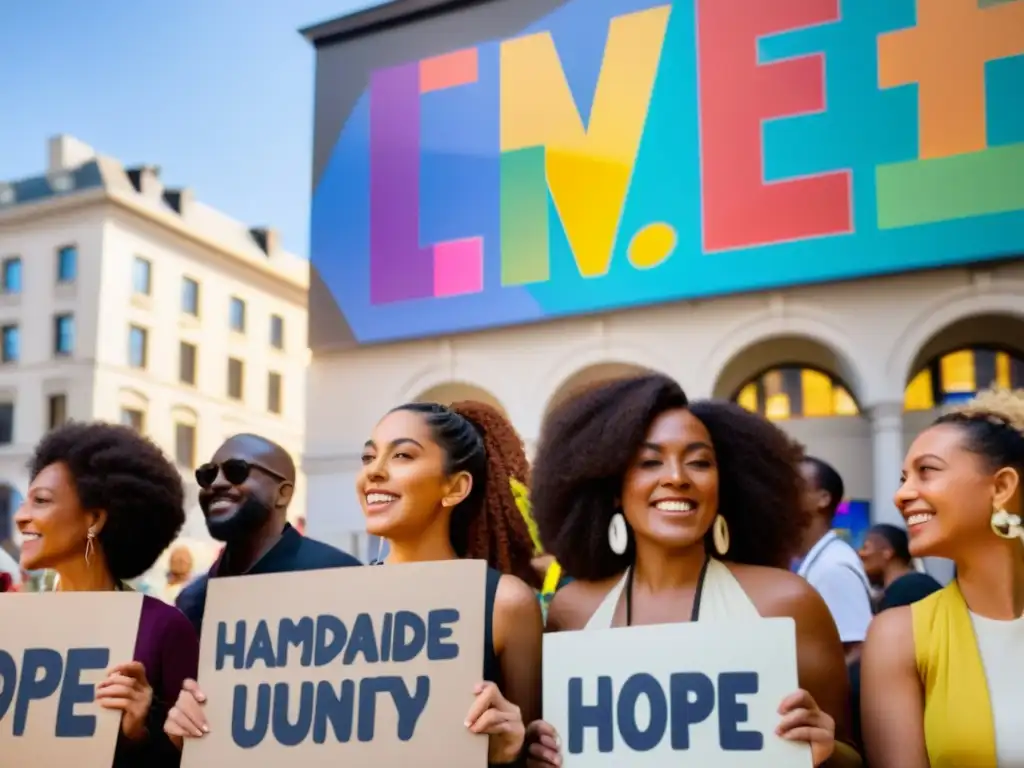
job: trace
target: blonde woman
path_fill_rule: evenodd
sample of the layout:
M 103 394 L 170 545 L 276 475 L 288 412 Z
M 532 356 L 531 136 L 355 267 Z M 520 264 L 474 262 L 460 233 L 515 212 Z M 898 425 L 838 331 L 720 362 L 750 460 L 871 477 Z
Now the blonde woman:
M 1021 479 L 1024 474 L 1024 391 L 989 391 L 941 418 L 916 438 L 906 457 L 896 503 L 908 525 L 911 555 L 945 557 L 955 561 L 958 577 L 947 587 L 910 606 L 891 609 L 877 616 L 870 628 L 861 665 L 861 701 L 864 740 L 869 764 L 897 768 L 951 768 L 961 766 L 1024 768 L 1024 714 L 1019 693 L 1024 675 L 1024 536 Z

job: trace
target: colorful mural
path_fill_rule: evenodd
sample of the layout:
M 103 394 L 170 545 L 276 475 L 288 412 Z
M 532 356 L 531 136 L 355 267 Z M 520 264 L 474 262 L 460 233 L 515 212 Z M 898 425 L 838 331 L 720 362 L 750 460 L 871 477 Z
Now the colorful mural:
M 835 0 L 684 0 L 570 0 L 511 39 L 494 40 L 371 72 L 366 90 L 348 114 L 313 192 L 311 258 L 359 342 L 368 343 L 486 328 L 682 299 L 925 268 L 1021 254 L 1024 241 L 1024 0 L 895 0 L 841 3 Z

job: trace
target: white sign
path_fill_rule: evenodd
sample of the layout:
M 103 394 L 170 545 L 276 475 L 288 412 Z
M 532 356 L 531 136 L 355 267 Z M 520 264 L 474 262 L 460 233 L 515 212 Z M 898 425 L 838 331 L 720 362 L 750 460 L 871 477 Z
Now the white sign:
M 790 617 L 699 622 L 545 634 L 544 641 L 543 717 L 555 727 L 561 739 L 564 768 L 674 768 L 682 764 L 713 765 L 717 768 L 811 768 L 812 760 L 809 744 L 787 741 L 774 734 L 780 720 L 777 709 L 784 698 L 798 689 L 795 623 Z

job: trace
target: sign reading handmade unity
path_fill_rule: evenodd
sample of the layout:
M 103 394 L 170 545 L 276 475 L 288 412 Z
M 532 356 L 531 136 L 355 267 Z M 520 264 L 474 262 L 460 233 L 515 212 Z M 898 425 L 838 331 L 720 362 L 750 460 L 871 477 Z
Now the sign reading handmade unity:
M 210 730 L 202 739 L 187 739 L 181 766 L 191 768 L 236 764 L 256 767 L 361 765 L 478 768 L 486 764 L 487 738 L 469 733 L 463 722 L 474 699 L 474 686 L 482 680 L 486 566 L 483 561 L 451 561 L 211 579 L 204 618 L 198 682 L 207 698 L 205 712 Z
M 798 689 L 795 624 L 790 618 L 714 621 L 548 634 L 544 638 L 543 712 L 561 736 L 563 764 L 566 768 L 665 768 L 677 766 L 684 757 L 687 764 L 734 768 L 811 768 L 810 746 L 787 741 L 774 734 L 780 719 L 777 709 L 784 698 Z
M 121 712 L 102 708 L 95 701 L 96 685 L 105 679 L 111 666 L 133 660 L 143 597 L 136 593 L 67 592 L 61 593 L 7 595 L 0 599 L 0 766 L 75 766 L 79 768 L 111 768 L 120 726 Z

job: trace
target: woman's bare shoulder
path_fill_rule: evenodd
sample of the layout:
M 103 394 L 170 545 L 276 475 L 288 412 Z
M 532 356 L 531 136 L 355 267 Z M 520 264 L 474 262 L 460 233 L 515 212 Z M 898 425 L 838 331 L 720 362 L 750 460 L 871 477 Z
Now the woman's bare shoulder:
M 795 617 L 808 611 L 819 612 L 823 609 L 827 612 L 827 608 L 817 591 L 803 578 L 787 570 L 761 566 L 726 563 L 730 570 L 762 616 L 791 616 Z
M 621 578 L 620 574 L 600 581 L 572 581 L 557 591 L 553 598 L 548 612 L 547 631 L 570 631 L 583 629 L 608 594 Z

